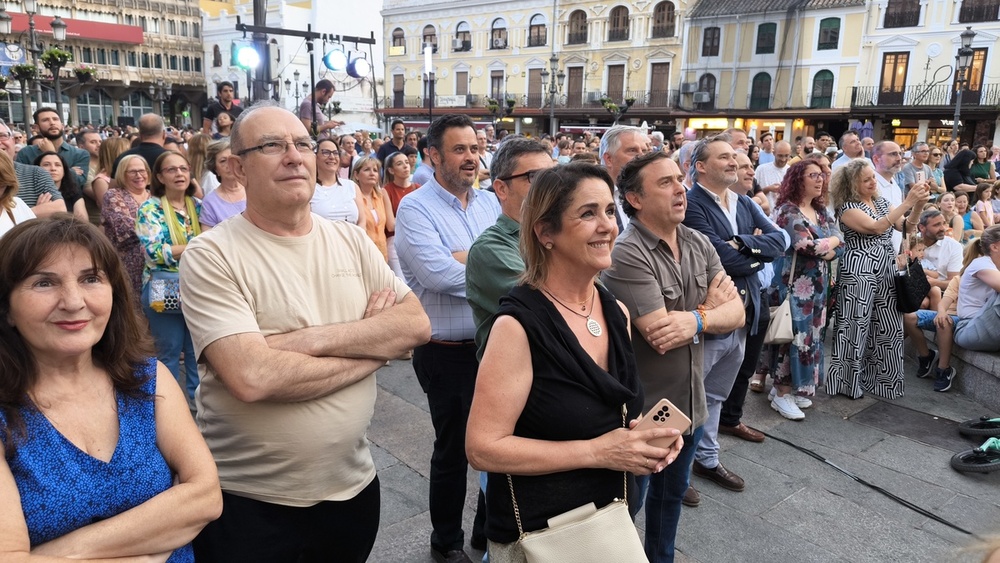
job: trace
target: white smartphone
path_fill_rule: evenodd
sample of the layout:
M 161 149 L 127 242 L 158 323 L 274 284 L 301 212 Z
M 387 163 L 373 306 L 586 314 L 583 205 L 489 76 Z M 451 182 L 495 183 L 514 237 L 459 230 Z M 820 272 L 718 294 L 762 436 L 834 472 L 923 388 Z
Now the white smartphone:
M 664 398 L 651 408 L 649 412 L 640 419 L 634 430 L 646 430 L 656 428 L 674 428 L 683 433 L 691 426 L 691 419 L 671 403 L 668 399 Z M 654 439 L 649 442 L 652 446 L 668 449 L 676 440 L 676 436 Z
M 924 171 L 920 170 L 915 172 L 915 183 L 920 183 L 926 180 Z

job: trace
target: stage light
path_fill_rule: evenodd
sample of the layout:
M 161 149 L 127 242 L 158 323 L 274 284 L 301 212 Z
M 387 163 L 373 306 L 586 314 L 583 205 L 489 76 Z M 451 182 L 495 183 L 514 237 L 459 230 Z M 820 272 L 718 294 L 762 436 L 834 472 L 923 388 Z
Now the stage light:
M 348 63 L 347 68 L 347 73 L 352 77 L 361 79 L 369 76 L 372 70 L 371 64 L 364 53 L 355 52 Z
M 343 50 L 335 49 L 328 52 L 323 58 L 324 65 L 330 70 L 336 72 L 342 72 L 346 70 L 348 66 L 348 60 L 346 55 Z

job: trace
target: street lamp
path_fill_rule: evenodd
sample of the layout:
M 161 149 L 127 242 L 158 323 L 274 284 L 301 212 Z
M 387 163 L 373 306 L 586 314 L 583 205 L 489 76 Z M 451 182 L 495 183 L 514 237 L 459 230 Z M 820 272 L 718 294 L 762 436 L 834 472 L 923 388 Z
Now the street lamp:
M 308 84 L 305 82 L 302 83 L 303 89 L 300 93 L 299 82 L 300 72 L 296 69 L 293 74 L 295 89 L 294 93 L 295 105 L 295 111 L 297 114 L 300 106 L 301 93 L 307 89 Z M 291 88 L 293 81 L 287 78 L 284 82 L 286 94 L 291 95 Z
M 551 72 L 547 69 L 543 69 L 541 73 L 542 89 L 545 90 L 548 83 L 548 102 L 550 106 L 550 112 L 549 116 L 550 122 L 550 135 L 554 137 L 556 134 L 556 125 L 555 114 L 556 96 L 561 89 L 563 83 L 565 78 L 565 74 L 559 67 L 559 58 L 557 54 L 553 53 L 549 59 Z M 555 78 L 549 83 L 549 76 Z
M 425 44 L 424 49 L 424 75 L 428 112 L 428 128 L 433 119 L 434 87 L 435 75 L 432 64 L 432 56 L 433 46 L 429 44 Z
M 64 55 L 71 58 L 70 53 L 67 52 L 61 53 L 56 52 L 56 56 L 52 56 L 45 60 L 46 56 L 54 51 L 50 49 L 43 57 L 43 62 L 48 69 L 52 72 L 53 76 L 57 110 L 61 120 L 64 118 L 60 76 L 61 70 L 70 59 L 58 55 Z M 67 24 L 57 15 L 50 24 L 55 41 L 60 42 L 65 41 Z
M 968 73 L 974 51 L 971 47 L 976 32 L 972 31 L 971 26 L 967 26 L 967 29 L 960 34 L 961 46 L 956 57 L 956 82 L 958 90 L 956 98 L 955 110 L 951 137 L 953 140 L 958 138 L 958 126 L 960 119 L 961 112 L 962 94 L 968 83 Z
M 151 83 L 148 88 L 148 91 L 151 98 L 158 102 L 158 112 L 162 117 L 165 112 L 163 110 L 163 104 L 171 98 L 172 94 L 172 84 L 163 82 L 165 81 L 161 78 L 157 78 L 155 84 Z

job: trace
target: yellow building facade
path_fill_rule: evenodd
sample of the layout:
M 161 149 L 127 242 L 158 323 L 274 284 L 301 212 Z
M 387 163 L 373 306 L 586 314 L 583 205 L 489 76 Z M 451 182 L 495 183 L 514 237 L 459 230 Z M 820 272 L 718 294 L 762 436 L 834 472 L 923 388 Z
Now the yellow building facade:
M 853 88 L 859 79 L 864 29 L 867 16 L 865 0 L 702 0 L 691 8 L 685 31 L 680 105 L 691 109 L 685 116 L 685 126 L 696 131 L 711 132 L 734 126 L 741 127 L 754 136 L 769 130 L 779 138 L 791 139 L 800 135 L 812 135 L 821 130 L 837 134 L 847 129 Z
M 617 115 L 607 109 L 628 109 L 620 118 L 621 122 L 646 123 L 669 132 L 674 129 L 674 114 L 679 108 L 683 24 L 688 4 L 681 0 L 640 0 L 632 2 L 501 1 L 445 2 L 426 0 L 386 0 L 382 13 L 384 22 L 386 95 L 383 112 L 389 117 L 400 117 L 418 127 L 428 118 L 425 46 L 431 46 L 430 63 L 434 78 L 434 112 L 463 112 L 482 120 L 501 118 L 503 128 L 535 134 L 556 129 L 555 124 L 564 130 L 595 129 L 611 125 Z M 504 118 L 507 100 L 514 100 L 513 112 Z M 498 101 L 490 114 L 489 100 Z

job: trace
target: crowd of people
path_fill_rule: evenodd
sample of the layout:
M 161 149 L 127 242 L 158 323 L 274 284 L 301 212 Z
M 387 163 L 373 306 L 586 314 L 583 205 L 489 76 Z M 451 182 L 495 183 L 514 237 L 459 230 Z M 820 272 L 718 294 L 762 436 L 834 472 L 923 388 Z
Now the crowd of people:
M 765 393 L 777 416 L 801 421 L 822 388 L 831 396 L 898 398 L 904 393 L 903 338 L 910 337 L 918 354 L 917 378 L 933 377 L 935 391 L 947 392 L 955 381 L 951 349 L 1000 351 L 1000 188 L 988 146 L 877 143 L 854 132 L 776 141 L 770 132 L 752 140 L 741 128 L 700 139 L 617 125 L 600 134 L 536 139 L 478 126 L 465 115 L 440 115 L 422 135 L 396 120 L 386 138 L 337 131 L 341 124 L 312 111 L 333 93 L 323 80 L 295 114 L 267 103 L 241 108 L 232 101 L 232 84 L 222 83 L 200 131 L 174 131 L 156 114 L 143 115 L 135 131 L 65 130 L 56 111 L 42 107 L 32 117 L 43 142 L 19 146 L 16 133 L 0 121 L 0 307 L 6 314 L 0 359 L 6 367 L 0 386 L 0 496 L 20 499 L 20 510 L 0 510 L 0 552 L 100 559 L 366 561 L 374 544 L 380 513 L 379 480 L 366 435 L 375 407 L 375 372 L 389 361 L 408 357 L 427 400 L 435 436 L 430 457 L 430 553 L 437 562 L 469 562 L 463 521 L 468 467 L 484 472 L 469 544 L 497 563 L 526 561 L 521 536 L 548 526 L 548 519 L 590 503 L 599 508 L 625 501 L 632 516 L 645 509 L 645 553 L 650 562 L 672 562 L 681 508 L 701 503 L 690 475 L 737 493 L 752 485 L 721 463 L 719 433 L 758 443 L 766 437 L 742 420 L 748 391 Z M 902 257 L 919 261 L 932 289 L 915 313 L 899 312 L 894 282 Z M 688 428 L 635 429 L 638 420 L 663 398 L 692 421 Z M 767 343 L 772 310 L 787 301 L 791 314 L 791 342 Z M 828 367 L 824 348 L 829 330 L 833 344 Z M 937 331 L 935 351 L 924 331 Z

